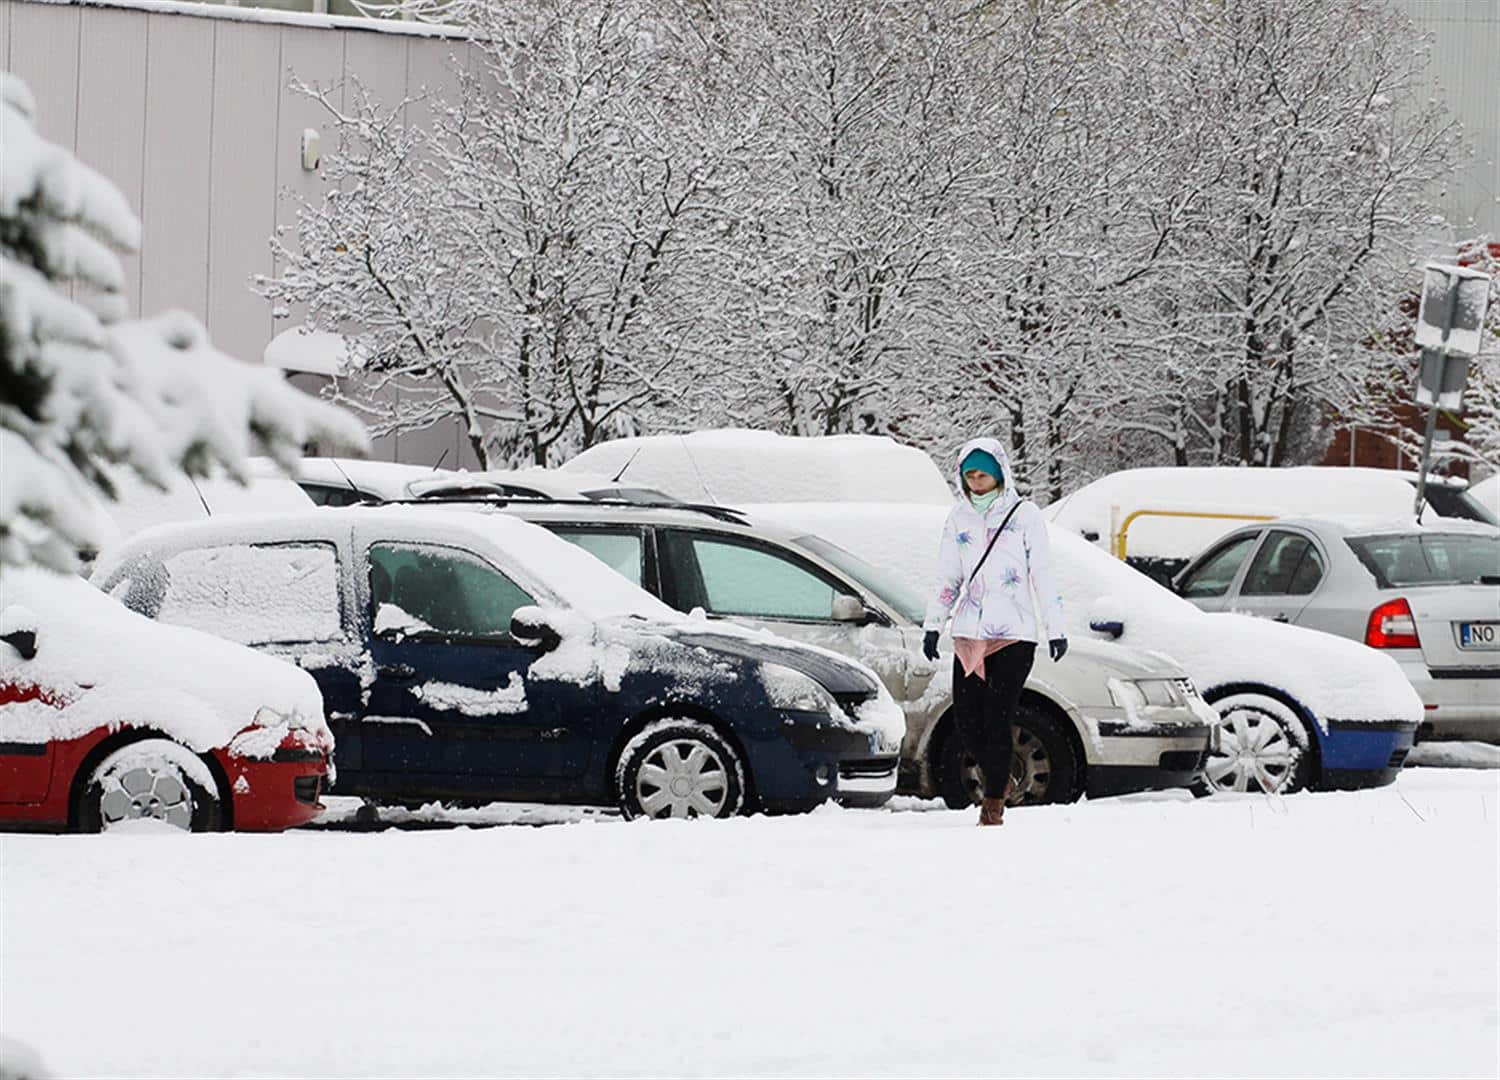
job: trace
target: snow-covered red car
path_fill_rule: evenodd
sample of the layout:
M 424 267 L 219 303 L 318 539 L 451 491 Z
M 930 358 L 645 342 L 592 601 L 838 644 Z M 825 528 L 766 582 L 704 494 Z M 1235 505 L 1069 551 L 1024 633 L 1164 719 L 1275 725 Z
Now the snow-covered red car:
M 135 614 L 82 580 L 37 569 L 7 569 L 0 579 L 0 827 L 99 831 L 129 820 L 153 818 L 193 831 L 219 830 L 274 831 L 306 823 L 318 815 L 333 745 L 316 682 L 294 666 L 194 630 L 164 625 Z

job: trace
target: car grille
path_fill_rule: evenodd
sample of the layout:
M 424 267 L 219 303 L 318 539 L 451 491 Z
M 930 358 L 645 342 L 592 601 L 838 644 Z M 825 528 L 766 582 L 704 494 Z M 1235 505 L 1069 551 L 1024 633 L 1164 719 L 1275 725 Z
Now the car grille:
M 898 759 L 894 757 L 848 760 L 839 763 L 839 774 L 842 779 L 848 780 L 877 778 L 889 776 L 897 768 Z
M 1191 700 L 1198 696 L 1196 688 L 1191 679 L 1192 678 L 1184 677 L 1173 680 L 1177 688 L 1185 700 Z
M 1410 747 L 1395 750 L 1390 756 L 1387 768 L 1398 768 L 1402 767 L 1409 753 Z
M 318 801 L 323 777 L 319 775 L 313 775 L 294 778 L 294 796 L 298 801 L 311 804 Z
M 280 747 L 273 752 L 272 760 L 279 763 L 292 762 L 315 762 L 322 761 L 324 756 L 322 750 L 300 747 Z

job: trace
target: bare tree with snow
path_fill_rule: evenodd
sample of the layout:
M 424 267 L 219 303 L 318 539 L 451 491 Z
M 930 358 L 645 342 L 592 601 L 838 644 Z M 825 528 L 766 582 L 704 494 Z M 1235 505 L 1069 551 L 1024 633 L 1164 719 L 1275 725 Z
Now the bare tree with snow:
M 648 17 L 651 5 L 630 0 L 557 1 L 528 5 L 477 4 L 463 9 L 474 36 L 474 65 L 459 74 L 457 92 L 433 103 L 434 122 L 423 130 L 401 124 L 404 103 L 377 104 L 361 93 L 347 113 L 318 93 L 341 135 L 323 203 L 302 209 L 298 237 L 279 246 L 285 272 L 261 286 L 278 304 L 306 303 L 312 322 L 351 329 L 362 364 L 363 397 L 397 383 L 400 403 L 376 430 L 405 430 L 457 415 L 482 466 L 522 460 L 543 465 L 630 427 L 643 409 L 669 413 L 695 400 L 697 367 L 703 356 L 696 310 L 683 294 L 704 287 L 709 226 L 743 137 L 733 118 L 714 112 L 706 93 L 716 51 L 690 21 Z

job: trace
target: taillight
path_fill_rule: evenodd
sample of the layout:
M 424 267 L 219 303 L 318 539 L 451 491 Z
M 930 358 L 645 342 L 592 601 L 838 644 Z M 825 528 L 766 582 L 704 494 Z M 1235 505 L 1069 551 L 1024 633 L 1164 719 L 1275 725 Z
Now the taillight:
M 1368 646 L 1376 648 L 1419 648 L 1420 644 L 1413 615 L 1406 599 L 1399 598 L 1382 604 L 1372 611 L 1368 619 L 1365 642 Z

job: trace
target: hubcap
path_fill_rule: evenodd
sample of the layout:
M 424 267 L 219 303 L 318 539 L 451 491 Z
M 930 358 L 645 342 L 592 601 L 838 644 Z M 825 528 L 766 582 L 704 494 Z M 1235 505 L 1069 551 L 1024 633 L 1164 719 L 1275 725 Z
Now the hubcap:
M 1050 783 L 1052 764 L 1044 744 L 1032 731 L 1013 723 L 1012 734 L 1011 777 L 1013 788 L 1006 805 L 1018 805 L 1026 801 L 1039 802 L 1044 800 Z M 974 758 L 965 753 L 962 758 L 964 786 L 972 801 L 978 803 L 983 793 L 983 774 Z
M 635 782 L 635 796 L 646 816 L 653 818 L 717 817 L 725 809 L 729 796 L 728 775 L 724 763 L 712 747 L 692 739 L 681 739 L 665 743 L 651 751 L 639 768 Z
M 1242 792 L 1257 790 L 1268 793 L 1279 793 L 1288 786 L 1302 752 L 1276 718 L 1263 710 L 1249 706 L 1237 706 L 1223 716 L 1219 750 L 1208 759 L 1204 774 L 1205 781 L 1213 790 Z
M 191 828 L 193 809 L 192 794 L 174 769 L 147 764 L 141 764 L 103 778 L 100 808 L 101 824 L 106 829 L 123 821 L 149 818 L 163 821 L 185 830 Z

